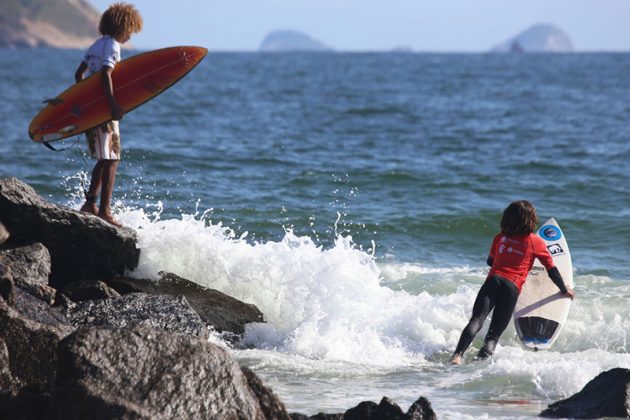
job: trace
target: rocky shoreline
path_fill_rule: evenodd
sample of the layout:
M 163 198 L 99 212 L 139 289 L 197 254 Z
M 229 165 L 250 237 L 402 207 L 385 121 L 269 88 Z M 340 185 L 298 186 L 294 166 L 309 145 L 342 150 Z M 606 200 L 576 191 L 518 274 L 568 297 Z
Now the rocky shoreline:
M 158 281 L 131 278 L 124 275 L 137 267 L 140 251 L 136 245 L 137 235 L 132 229 L 114 227 L 93 216 L 47 202 L 28 185 L 14 178 L 0 178 L 0 358 L 0 412 L 3 418 L 37 419 L 188 418 L 295 419 L 437 419 L 428 399 L 421 397 L 405 412 L 389 398 L 383 398 L 380 403 L 364 402 L 342 413 L 310 416 L 287 412 L 282 402 L 251 370 L 238 364 L 227 348 L 209 342 L 210 330 L 218 331 L 233 345 L 237 345 L 247 323 L 264 321 L 264 316 L 256 307 L 169 273 L 161 273 Z M 540 415 L 555 417 L 630 416 L 630 370 L 614 369 L 600 375 L 573 397 L 552 405 Z

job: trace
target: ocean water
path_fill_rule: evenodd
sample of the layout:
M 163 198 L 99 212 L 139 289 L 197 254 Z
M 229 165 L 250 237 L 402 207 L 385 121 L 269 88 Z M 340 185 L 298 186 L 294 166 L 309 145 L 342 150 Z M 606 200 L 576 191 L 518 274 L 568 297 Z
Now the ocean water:
M 268 323 L 248 325 L 241 349 L 231 349 L 237 359 L 258 373 L 291 410 L 307 414 L 341 412 L 364 400 L 394 399 L 404 410 L 421 395 L 430 399 L 439 418 L 526 418 L 534 416 L 550 403 L 573 394 L 602 371 L 615 367 L 630 368 L 630 222 L 630 54 L 503 55 L 481 54 L 297 54 L 211 53 L 200 66 L 163 95 L 125 116 L 121 124 L 124 151 L 114 195 L 115 216 L 138 232 L 142 258 L 132 276 L 155 278 L 159 271 L 169 271 L 259 306 Z M 505 333 L 492 360 L 472 361 L 488 326 L 481 331 L 460 368 L 446 363 L 472 310 L 473 300 L 486 275 L 485 259 L 503 209 L 514 199 L 528 199 L 536 205 L 541 221 L 554 216 L 562 226 L 572 252 L 577 295 L 564 330 L 551 351 L 531 352 L 520 345 L 512 324 Z M 52 202 L 79 208 L 82 189 L 94 163 L 86 159 L 83 137 L 56 143 L 65 151 L 54 153 L 28 140 L 27 127 L 44 99 L 53 97 L 71 83 L 82 52 L 50 50 L 19 51 L 3 50 L 0 55 L 0 177 L 18 176 Z

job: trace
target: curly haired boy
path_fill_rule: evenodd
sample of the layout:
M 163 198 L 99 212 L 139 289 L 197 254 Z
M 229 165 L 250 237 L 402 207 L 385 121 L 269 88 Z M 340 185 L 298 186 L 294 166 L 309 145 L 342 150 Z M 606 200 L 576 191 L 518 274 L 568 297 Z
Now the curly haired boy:
M 143 21 L 140 14 L 133 5 L 125 3 L 114 3 L 100 16 L 99 31 L 103 35 L 88 50 L 75 73 L 75 80 L 78 82 L 93 74 L 100 73 L 104 91 L 110 106 L 112 120 L 87 132 L 87 139 L 91 156 L 98 160 L 93 170 L 89 189 L 86 193 L 86 201 L 81 210 L 98 216 L 112 225 L 121 226 L 113 217 L 111 210 L 111 202 L 117 169 L 120 161 L 120 135 L 118 121 L 124 117 L 124 111 L 116 100 L 111 75 L 116 65 L 121 60 L 120 45 L 128 41 L 132 34 L 140 32 L 143 26 Z M 96 203 L 100 191 L 100 203 L 98 209 Z

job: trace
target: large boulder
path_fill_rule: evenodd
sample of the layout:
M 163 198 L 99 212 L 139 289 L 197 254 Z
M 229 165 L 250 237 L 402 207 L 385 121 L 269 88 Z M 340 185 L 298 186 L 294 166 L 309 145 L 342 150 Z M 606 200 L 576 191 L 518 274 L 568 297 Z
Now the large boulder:
M 240 334 L 244 332 L 245 324 L 255 322 L 264 322 L 263 314 L 255 305 L 242 302 L 219 291 L 207 288 L 171 273 L 161 273 L 158 281 L 121 277 L 108 281 L 109 285 L 121 293 L 127 293 L 131 291 L 137 291 L 152 294 L 161 295 L 185 296 L 191 306 L 200 316 L 205 323 L 214 327 L 217 331 L 222 332 L 226 331 Z
M 547 409 L 540 413 L 541 417 L 564 418 L 590 418 L 615 417 L 630 418 L 630 369 L 615 368 L 602 373 L 586 384 L 581 391 L 568 398 L 549 405 Z
M 143 325 L 163 330 L 198 336 L 207 336 L 207 328 L 198 315 L 190 306 L 184 297 L 180 296 L 176 297 L 163 295 L 148 295 L 141 293 L 134 293 L 117 298 L 82 301 L 76 304 L 67 304 L 63 306 L 64 314 L 73 326 L 78 328 L 92 326 L 110 328 L 129 328 L 139 325 Z
M 58 342 L 75 329 L 70 326 L 64 316 L 56 309 L 16 287 L 14 306 L 9 306 L 4 300 L 0 298 L 0 361 L 7 364 L 0 374 L 0 382 L 16 390 L 25 386 L 38 385 L 48 388 L 54 380 L 57 355 L 56 350 Z
M 131 329 L 116 330 L 95 328 L 80 330 L 63 340 L 59 347 L 59 362 L 57 379 L 51 395 L 49 418 L 56 419 L 113 418 L 165 419 L 179 418 L 236 419 L 266 419 L 265 414 L 254 392 L 250 389 L 247 379 L 236 361 L 222 348 L 199 338 L 152 329 L 144 326 Z
M 138 265 L 139 251 L 136 246 L 136 235 L 133 230 L 126 228 L 117 228 L 92 215 L 47 202 L 35 192 L 33 188 L 15 178 L 0 178 L 0 218 L 12 235 L 5 246 L 23 246 L 38 242 L 42 243 L 50 253 L 52 263 L 50 279 L 50 283 L 53 287 L 58 288 L 75 281 L 97 279 L 104 280 L 123 274 L 126 269 L 133 269 Z
M 0 251 L 0 260 L 10 271 L 11 276 L 16 286 L 21 288 L 36 297 L 50 304 L 54 301 L 56 290 L 48 285 L 49 277 L 51 270 L 51 259 L 48 250 L 40 243 L 36 243 L 31 245 Z

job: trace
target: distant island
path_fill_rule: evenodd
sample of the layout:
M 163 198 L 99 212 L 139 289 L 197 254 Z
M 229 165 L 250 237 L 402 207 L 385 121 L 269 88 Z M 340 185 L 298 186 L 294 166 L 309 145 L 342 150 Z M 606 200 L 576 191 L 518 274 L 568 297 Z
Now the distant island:
M 536 52 L 559 53 L 574 52 L 573 44 L 569 36 L 563 30 L 552 24 L 538 24 L 529 28 L 499 45 L 494 47 L 491 51 L 505 53 L 509 52 L 518 53 Z
M 324 44 L 312 38 L 308 35 L 298 31 L 288 30 L 270 32 L 264 39 L 259 47 L 259 51 L 268 52 L 287 52 L 291 51 L 295 52 L 300 51 L 306 52 L 317 51 L 331 51 L 332 49 Z
M 42 47 L 65 48 L 87 48 L 99 35 L 97 30 L 100 14 L 87 0 L 0 0 L 0 48 L 35 48 Z

